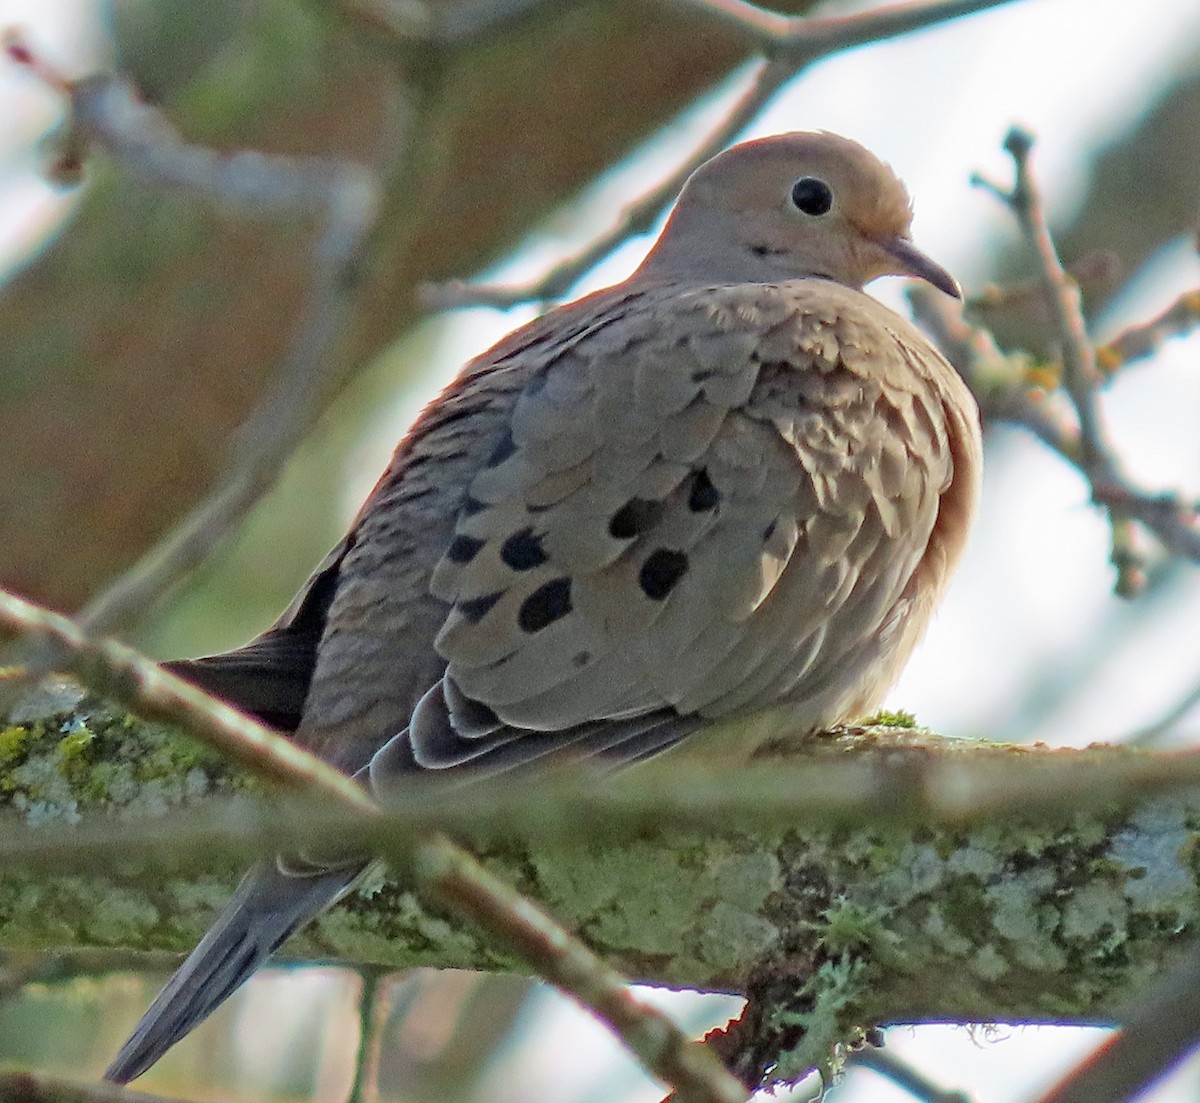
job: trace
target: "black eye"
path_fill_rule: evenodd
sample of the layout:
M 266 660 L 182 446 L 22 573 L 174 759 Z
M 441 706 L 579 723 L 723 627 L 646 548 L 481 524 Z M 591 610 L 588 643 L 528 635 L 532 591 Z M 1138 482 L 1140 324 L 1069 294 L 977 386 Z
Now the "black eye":
M 832 191 L 826 183 L 818 178 L 805 176 L 797 180 L 791 189 L 791 200 L 795 207 L 803 213 L 813 216 L 822 216 L 831 209 L 833 201 Z

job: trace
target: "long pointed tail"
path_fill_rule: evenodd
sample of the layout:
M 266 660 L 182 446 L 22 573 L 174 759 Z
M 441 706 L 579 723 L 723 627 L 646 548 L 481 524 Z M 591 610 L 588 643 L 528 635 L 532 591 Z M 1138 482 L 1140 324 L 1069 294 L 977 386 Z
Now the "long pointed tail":
M 362 867 L 346 868 L 312 876 L 297 876 L 281 873 L 272 861 L 255 867 L 245 876 L 229 906 L 155 999 L 105 1074 L 108 1080 L 121 1085 L 140 1075 L 230 996 L 293 931 L 330 905 L 357 879 Z

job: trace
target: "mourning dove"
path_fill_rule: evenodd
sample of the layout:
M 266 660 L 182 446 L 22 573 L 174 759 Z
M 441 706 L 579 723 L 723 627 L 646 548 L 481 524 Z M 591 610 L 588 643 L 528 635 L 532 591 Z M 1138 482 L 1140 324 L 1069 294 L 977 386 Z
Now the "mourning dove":
M 724 742 L 692 736 L 719 719 L 773 711 L 798 737 L 876 708 L 922 633 L 963 546 L 979 492 L 980 444 L 976 403 L 952 368 L 916 330 L 861 289 L 887 273 L 915 277 L 957 296 L 954 280 L 911 244 L 908 194 L 889 168 L 856 143 L 828 133 L 794 133 L 738 145 L 705 164 L 688 181 L 656 246 L 628 281 L 552 311 L 476 358 L 418 418 L 345 537 L 275 627 L 237 652 L 174 665 L 183 675 L 287 731 L 305 746 L 380 792 L 392 777 L 424 771 L 495 774 L 563 755 L 612 766 L 633 763 L 682 744 L 745 759 L 765 736 L 754 724 L 722 726 Z M 119 1083 L 136 1077 L 226 998 L 286 937 L 351 886 L 364 865 L 330 869 L 279 860 L 252 869 L 223 915 L 160 994 L 106 1075 Z

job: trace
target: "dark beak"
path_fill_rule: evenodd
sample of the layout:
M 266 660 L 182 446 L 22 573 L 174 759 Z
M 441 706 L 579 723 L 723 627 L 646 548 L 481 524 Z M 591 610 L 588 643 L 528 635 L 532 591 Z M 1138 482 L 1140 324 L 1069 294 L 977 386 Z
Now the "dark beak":
M 962 291 L 956 280 L 949 272 L 922 253 L 905 237 L 895 237 L 878 241 L 879 246 L 899 263 L 894 274 L 911 276 L 925 281 L 953 298 L 962 299 Z

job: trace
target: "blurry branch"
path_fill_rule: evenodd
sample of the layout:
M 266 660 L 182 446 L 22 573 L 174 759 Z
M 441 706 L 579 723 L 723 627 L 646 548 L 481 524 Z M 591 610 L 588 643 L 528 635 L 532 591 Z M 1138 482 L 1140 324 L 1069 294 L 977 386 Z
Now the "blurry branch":
M 765 54 L 748 87 L 710 136 L 669 178 L 624 209 L 618 222 L 584 248 L 535 280 L 521 285 L 484 285 L 454 281 L 424 286 L 421 299 L 432 310 L 482 305 L 504 308 L 526 302 L 559 299 L 586 273 L 630 237 L 649 231 L 695 169 L 729 145 L 753 120 L 782 86 L 825 57 L 845 50 L 894 37 L 1013 0 L 926 0 L 892 5 L 850 16 L 783 16 L 737 0 L 669 0 L 719 18 L 747 34 Z
M 55 669 L 75 674 L 82 683 L 146 720 L 173 722 L 238 765 L 256 775 L 318 793 L 364 812 L 376 808 L 361 788 L 343 774 L 246 715 L 208 695 L 117 641 L 91 638 L 76 622 L 0 589 L 0 639 L 6 636 L 31 644 Z M 17 678 L 23 672 L 9 668 L 0 672 L 6 680 Z
M 1144 587 L 1144 564 L 1134 545 L 1129 513 L 1118 506 L 1118 499 L 1130 499 L 1138 493 L 1130 490 L 1107 435 L 1098 400 L 1100 377 L 1093 348 L 1087 334 L 1078 284 L 1064 271 L 1049 231 L 1040 191 L 1028 165 L 1033 146 L 1033 137 L 1015 126 L 1005 138 L 1004 147 L 1014 161 L 1015 179 L 1009 190 L 975 176 L 974 182 L 999 198 L 1014 214 L 1038 263 L 1049 294 L 1048 301 L 1062 359 L 1062 384 L 1075 412 L 1078 428 L 1078 466 L 1090 484 L 1094 501 L 1108 509 L 1112 539 L 1111 559 L 1117 571 L 1116 591 L 1123 596 L 1133 596 Z M 1195 532 L 1196 548 L 1200 555 L 1200 532 Z
M 79 180 L 88 148 L 99 147 L 139 178 L 160 187 L 188 191 L 223 205 L 258 215 L 283 214 L 314 218 L 322 230 L 313 248 L 310 294 L 278 380 L 243 428 L 227 468 L 209 494 L 169 535 L 85 607 L 79 619 L 85 630 L 99 635 L 124 629 L 205 560 L 212 550 L 227 538 L 277 480 L 283 466 L 309 426 L 331 373 L 334 349 L 352 303 L 353 281 L 350 270 L 379 211 L 380 187 L 373 172 L 358 163 L 325 159 L 271 156 L 252 151 L 229 153 L 186 144 L 159 111 L 141 101 L 132 87 L 115 75 L 99 74 L 76 81 L 66 80 L 11 31 L 4 40 L 8 56 L 67 98 L 71 115 L 52 176 L 67 183 Z
M 818 1065 L 861 1024 L 944 1020 L 1096 1022 L 1111 1019 L 1200 936 L 1200 877 L 1192 844 L 1200 825 L 1200 757 L 1095 747 L 1080 751 L 991 748 L 898 729 L 851 732 L 806 742 L 801 752 L 736 778 L 646 768 L 607 785 L 569 772 L 528 785 L 481 785 L 470 801 L 399 789 L 400 803 L 378 816 L 315 800 L 216 802 L 199 795 L 219 785 L 219 763 L 163 808 L 164 787 L 150 776 L 144 802 L 132 786 L 102 783 L 114 763 L 163 761 L 152 733 L 100 720 L 92 703 L 81 716 L 96 734 L 94 774 L 80 756 L 64 762 L 59 747 L 77 727 L 57 714 L 25 737 L 24 757 L 0 770 L 0 790 L 16 808 L 38 806 L 42 823 L 72 813 L 80 823 L 0 832 L 0 938 L 13 945 L 118 943 L 131 949 L 186 948 L 223 892 L 211 869 L 286 844 L 352 845 L 396 859 L 398 884 L 377 881 L 299 935 L 286 952 L 342 962 L 521 970 L 530 965 L 617 1020 L 667 1081 L 679 1051 L 631 998 L 621 977 L 602 969 L 512 889 L 479 891 L 474 862 L 445 844 L 414 844 L 442 824 L 460 831 L 482 855 L 587 938 L 628 976 L 669 985 L 751 993 L 766 991 L 738 1051 L 779 1055 L 773 1032 L 788 1040 L 790 1070 Z M 411 896 L 412 890 L 479 918 L 482 930 L 458 927 Z M 46 778 L 57 762 L 73 782 L 60 810 L 47 802 Z M 507 917 L 499 942 L 516 953 L 497 953 L 495 914 Z M 773 1061 L 738 1068 L 750 1080 Z M 49 929 L 44 901 L 55 901 Z M 1079 792 L 1096 801 L 1081 809 Z
M 44 823 L 60 815 L 82 824 L 0 832 L 4 900 L 21 901 L 24 875 L 55 899 L 54 941 L 111 941 L 127 928 L 131 947 L 188 937 L 188 923 L 171 913 L 198 897 L 178 871 L 291 846 L 353 847 L 388 858 L 404 887 L 353 898 L 297 942 L 327 959 L 495 968 L 524 962 L 600 1016 L 678 1100 L 742 1100 L 746 1093 L 715 1056 L 634 997 L 624 976 L 529 901 L 537 896 L 639 979 L 748 992 L 760 1008 L 739 1044 L 739 1075 L 752 1084 L 777 1065 L 779 1078 L 827 1063 L 833 1046 L 861 1025 L 951 1017 L 1093 1021 L 1111 1016 L 1200 931 L 1198 877 L 1188 844 L 1200 824 L 1200 752 L 1167 754 L 1097 746 L 1080 752 L 984 747 L 905 729 L 860 729 L 806 741 L 736 778 L 648 766 L 609 785 L 582 770 L 474 788 L 469 802 L 431 786 L 397 786 L 385 809 L 324 763 L 195 691 L 118 644 L 89 640 L 70 621 L 1 594 L 0 624 L 47 643 L 64 665 L 148 716 L 186 720 L 197 737 L 259 773 L 304 791 L 293 799 L 181 806 L 219 781 L 181 787 L 168 816 L 134 819 L 136 787 L 111 782 L 114 764 L 151 762 L 137 727 L 111 726 L 128 744 L 97 751 L 96 774 L 62 750 L 91 715 L 4 730 L 4 754 L 18 756 L 0 771 L 0 794 Z M 35 946 L 46 922 L 42 906 L 5 908 L 0 933 Z M 478 924 L 478 938 L 417 907 L 407 888 Z M 460 834 L 519 881 L 514 888 L 437 832 Z M 950 892 L 973 919 L 951 936 L 937 918 Z M 77 781 L 55 813 L 46 770 Z M 101 871 L 112 882 L 112 910 L 90 879 Z M 162 810 L 163 789 L 148 781 L 151 807 Z M 127 919 L 149 913 L 156 917 L 150 932 Z M 1120 962 L 1104 950 L 1115 938 L 1123 948 Z M 39 766 L 31 747 L 39 739 L 46 746 Z M 672 920 L 664 943 L 663 908 Z
M 787 64 L 772 61 L 760 63 L 749 87 L 736 103 L 729 114 L 698 150 L 669 178 L 623 210 L 618 222 L 577 253 L 552 268 L 536 280 L 520 285 L 492 285 L 452 281 L 422 286 L 421 301 L 432 311 L 482 305 L 503 309 L 525 302 L 542 302 L 561 298 L 579 279 L 629 238 L 647 232 L 678 193 L 695 168 L 725 148 L 753 119 L 771 98 L 794 75 Z
M 633 997 L 626 980 L 556 922 L 443 836 L 426 834 L 387 847 L 386 854 L 415 881 L 421 891 L 477 923 L 546 978 L 593 1011 L 643 1063 L 649 1072 L 676 1088 L 680 1100 L 690 1103 L 739 1103 L 746 1094 L 708 1049 L 691 1041 L 666 1016 Z M 143 717 L 183 722 L 190 734 L 256 774 L 318 795 L 370 822 L 383 818 L 378 805 L 352 780 L 302 748 L 206 695 L 115 641 L 93 641 L 73 622 L 0 590 L 0 627 L 36 641 L 44 653 L 100 691 L 109 693 Z
M 387 1023 L 389 1004 L 387 997 L 391 975 L 389 971 L 373 967 L 360 967 L 357 971 L 360 978 L 361 988 L 358 1011 L 359 1023 L 359 1037 L 355 1063 L 355 1077 L 346 1103 L 374 1103 L 379 1097 L 379 1075 L 383 1036 Z
M 81 1083 L 41 1073 L 9 1072 L 0 1074 L 0 1103 L 182 1103 L 178 1099 L 133 1090 L 106 1083 Z
M 452 0 L 448 3 L 432 3 L 421 0 L 332 0 L 332 4 L 368 25 L 401 41 L 427 45 L 451 47 L 467 45 L 493 34 L 542 6 L 550 6 L 547 0 Z
M 224 861 L 245 862 L 288 847 L 336 846 L 386 854 L 401 873 L 436 882 L 430 870 L 447 868 L 443 852 L 423 852 L 419 841 L 431 832 L 443 830 L 488 848 L 515 839 L 539 848 L 627 845 L 654 833 L 706 832 L 714 822 L 755 835 L 790 829 L 919 831 L 923 825 L 968 831 L 996 823 L 1059 823 L 1064 817 L 1098 815 L 1114 805 L 1200 793 L 1200 752 L 1147 752 L 1102 746 L 1085 749 L 990 748 L 984 743 L 945 747 L 943 737 L 865 728 L 835 735 L 791 759 L 770 759 L 734 778 L 679 764 L 668 773 L 651 769 L 604 783 L 589 771 L 567 771 L 533 782 L 479 783 L 466 802 L 458 789 L 429 785 L 397 785 L 383 809 L 356 809 L 318 797 L 211 800 L 175 810 L 167 821 L 154 817 L 89 820 L 85 830 L 60 825 L 0 833 L 0 866 L 78 874 L 93 871 L 116 853 L 136 853 L 139 868 L 196 871 Z
M 1052 388 L 1058 387 L 1061 374 L 1061 359 L 1058 343 L 1058 328 L 1054 320 L 1044 279 L 1036 277 L 999 284 L 989 284 L 966 300 L 963 308 L 964 318 L 992 333 L 1000 347 L 1028 353 L 1037 360 L 1039 369 L 1053 372 Z M 1094 250 L 1073 260 L 1067 267 L 1067 273 L 1077 284 L 1085 300 L 1107 294 L 1119 285 L 1124 274 L 1123 262 L 1115 253 L 1107 250 Z
M 791 58 L 795 73 L 831 53 L 898 36 L 1003 4 L 1012 0 L 911 0 L 905 3 L 894 3 L 853 15 L 821 17 L 784 15 L 742 0 L 667 0 L 719 20 L 746 35 L 768 56 Z
M 418 879 L 434 897 L 472 919 L 537 970 L 538 974 L 598 1016 L 652 1075 L 673 1087 L 677 1103 L 745 1103 L 748 1093 L 705 1045 L 692 1041 L 669 1018 L 634 996 L 630 981 L 503 880 L 487 873 L 474 859 L 441 835 L 428 841 L 417 854 Z
M 885 1078 L 923 1103 L 973 1103 L 972 1097 L 962 1090 L 941 1088 L 912 1065 L 884 1049 L 871 1046 L 865 1046 L 851 1053 L 847 1059 L 847 1066 L 867 1069 Z
M 1097 368 L 1108 377 L 1130 365 L 1154 355 L 1168 339 L 1186 335 L 1200 325 L 1200 290 L 1192 290 L 1184 294 L 1157 317 L 1145 323 L 1130 327 L 1111 341 L 1096 348 L 1095 357 Z
M 1139 1097 L 1156 1082 L 1166 1075 L 1200 1043 L 1200 955 L 1193 951 L 1182 963 L 1178 963 L 1160 983 L 1124 1019 L 1122 1027 L 1040 1099 L 1036 1103 L 1125 1103 Z
M 1166 735 L 1189 713 L 1200 703 L 1200 682 L 1190 689 L 1173 705 L 1164 712 L 1160 718 L 1122 738 L 1121 743 L 1132 746 L 1148 746 L 1157 742 Z
M 13 998 L 30 984 L 54 985 L 80 978 L 95 977 L 123 969 L 134 971 L 145 967 L 145 955 L 109 949 L 81 949 L 68 952 L 16 950 L 4 953 L 0 961 L 0 1005 Z
M 1116 591 L 1123 596 L 1132 596 L 1145 588 L 1144 556 L 1137 546 L 1134 522 L 1154 535 L 1169 553 L 1192 562 L 1200 562 L 1200 523 L 1195 504 L 1181 500 L 1176 494 L 1144 492 L 1126 477 L 1108 440 L 1097 396 L 1103 377 L 1079 311 L 1078 288 L 1059 262 L 1046 227 L 1042 205 L 1027 164 L 1032 140 L 1015 129 L 1004 142 L 1016 165 L 1016 182 L 1010 190 L 976 179 L 1014 211 L 1039 261 L 1057 334 L 1063 387 L 1071 406 L 1067 412 L 1043 391 L 1045 382 L 1055 385 L 1059 377 L 1052 370 L 1030 373 L 1027 359 L 1018 354 L 1005 356 L 987 333 L 966 323 L 956 308 L 918 287 L 909 293 L 915 315 L 974 391 L 984 420 L 1022 425 L 1085 477 L 1094 502 L 1108 510 L 1112 535 L 1112 561 L 1117 570 Z M 1187 295 L 1169 311 L 1146 325 L 1129 330 L 1106 348 L 1117 350 L 1104 356 L 1109 373 L 1149 345 L 1188 328 L 1197 304 Z

